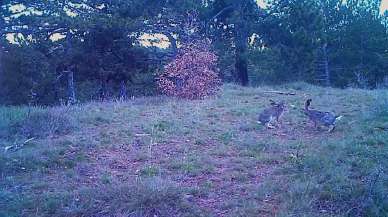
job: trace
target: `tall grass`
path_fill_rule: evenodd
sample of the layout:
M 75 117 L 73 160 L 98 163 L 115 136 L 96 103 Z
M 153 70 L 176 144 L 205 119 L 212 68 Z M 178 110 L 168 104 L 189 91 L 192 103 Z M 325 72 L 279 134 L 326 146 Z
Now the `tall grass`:
M 26 118 L 29 110 L 27 107 L 0 107 L 0 137 L 5 137 L 10 136 L 11 132 L 11 126 L 15 124 L 16 123 L 20 122 Z
M 26 137 L 24 138 L 38 137 L 43 138 L 48 136 L 65 134 L 70 132 L 77 127 L 77 123 L 76 119 L 72 113 L 68 111 L 67 107 L 44 108 L 38 107 L 2 107 L 0 110 L 0 137 Z
M 153 217 L 157 216 L 161 217 L 180 216 L 184 217 L 199 216 L 207 216 L 204 211 L 192 204 L 186 199 L 185 195 L 189 193 L 190 189 L 181 188 L 171 181 L 165 180 L 159 177 L 155 177 L 135 181 L 131 184 L 118 183 L 94 187 L 83 188 L 71 193 L 69 192 L 61 191 L 54 193 L 48 192 L 40 196 L 32 195 L 26 195 L 22 198 L 18 198 L 10 194 L 0 191 L 0 196 L 2 196 L 2 203 L 0 200 L 0 216 L 5 216 L 10 217 L 19 215 L 19 210 L 24 210 L 24 216 L 48 216 L 52 217 L 69 216 L 120 216 L 143 217 Z
M 0 107 L 0 216 L 220 216 L 276 216 L 388 216 L 388 92 L 384 90 L 334 89 L 296 83 L 274 87 L 248 88 L 227 84 L 218 95 L 199 101 L 180 100 L 163 97 L 147 97 L 121 102 L 95 102 L 69 107 L 42 108 L 38 107 Z M 332 134 L 308 126 L 307 119 L 300 110 L 307 98 L 312 98 L 314 108 L 333 111 L 344 116 Z M 285 100 L 289 106 L 280 129 L 268 130 L 256 123 L 258 113 L 268 106 L 268 99 Z M 30 138 L 35 138 L 25 146 L 5 152 L 4 147 L 20 144 Z M 267 90 L 277 90 L 297 93 L 293 96 L 263 93 Z
M 342 126 L 348 131 L 343 138 L 329 138 L 309 146 L 303 152 L 296 160 L 292 159 L 282 168 L 287 184 L 282 183 L 283 187 L 278 189 L 282 192 L 283 210 L 280 216 L 388 216 L 388 129 L 387 125 L 388 115 L 388 96 L 386 91 L 373 91 L 369 93 L 372 98 L 368 106 L 359 112 L 359 116 L 348 118 Z

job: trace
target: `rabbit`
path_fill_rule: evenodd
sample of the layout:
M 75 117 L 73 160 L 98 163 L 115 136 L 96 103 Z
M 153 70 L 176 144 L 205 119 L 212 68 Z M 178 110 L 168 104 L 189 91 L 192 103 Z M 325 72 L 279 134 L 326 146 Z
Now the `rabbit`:
M 328 127 L 328 132 L 332 132 L 335 129 L 336 125 L 336 121 L 340 120 L 343 117 L 341 116 L 336 115 L 332 112 L 327 112 L 315 110 L 310 109 L 310 105 L 312 101 L 312 99 L 308 99 L 305 103 L 305 105 L 304 112 L 314 124 L 315 127 L 318 127 L 318 124 L 321 125 Z
M 274 102 L 276 101 L 270 100 L 271 104 L 271 107 L 267 108 L 259 115 L 258 122 L 264 125 L 268 128 L 273 128 L 275 127 L 271 125 L 274 119 L 278 124 L 280 123 L 280 119 L 285 111 L 286 107 L 285 102 L 283 101 L 279 103 Z

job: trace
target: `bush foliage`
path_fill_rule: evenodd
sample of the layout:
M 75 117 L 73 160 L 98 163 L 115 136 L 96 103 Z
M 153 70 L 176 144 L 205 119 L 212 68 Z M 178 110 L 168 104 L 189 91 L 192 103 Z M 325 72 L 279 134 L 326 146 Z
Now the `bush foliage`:
M 216 66 L 218 58 L 216 54 L 212 52 L 206 43 L 191 43 L 186 45 L 180 49 L 179 53 L 174 60 L 167 65 L 163 73 L 159 75 L 158 82 L 158 87 L 164 94 L 181 98 L 194 99 L 202 99 L 217 92 L 221 83 L 218 73 L 218 70 Z

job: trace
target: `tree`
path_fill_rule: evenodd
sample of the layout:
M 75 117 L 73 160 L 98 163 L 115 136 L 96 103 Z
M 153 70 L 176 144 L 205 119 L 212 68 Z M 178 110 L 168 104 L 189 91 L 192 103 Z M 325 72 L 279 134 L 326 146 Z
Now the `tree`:
M 56 102 L 64 98 L 60 85 L 66 82 L 67 102 L 73 104 L 76 100 L 76 84 L 83 82 L 96 80 L 100 81 L 100 96 L 104 97 L 107 93 L 107 83 L 111 82 L 120 86 L 120 96 L 125 99 L 126 91 L 126 85 L 131 81 L 134 73 L 147 70 L 147 56 L 145 50 L 137 47 L 134 42 L 143 25 L 142 8 L 146 6 L 145 2 L 133 1 L 115 1 L 84 1 L 80 2 L 68 1 L 8 1 L 1 7 L 3 20 L 7 17 L 7 23 L 0 33 L 3 38 L 8 34 L 14 33 L 20 35 L 21 39 L 15 47 L 33 47 L 37 50 L 33 55 L 41 54 L 46 58 L 41 60 L 50 65 L 48 73 L 54 85 L 50 85 Z M 23 3 L 20 11 L 10 11 L 11 6 L 19 3 Z M 55 41 L 51 40 L 54 35 L 63 37 L 63 39 Z M 13 53 L 19 55 L 21 53 Z M 88 65 L 85 63 L 93 63 Z
M 269 15 L 265 21 L 264 28 L 261 28 L 259 34 L 261 35 L 267 46 L 276 47 L 280 49 L 282 57 L 286 62 L 288 76 L 292 80 L 304 80 L 313 81 L 314 77 L 314 67 L 313 63 L 316 49 L 319 47 L 322 39 L 322 31 L 323 21 L 315 2 L 311 1 L 281 0 L 272 3 L 269 9 Z M 266 33 L 269 28 L 270 30 Z
M 210 30 L 208 30 L 215 40 L 224 40 L 223 46 L 232 47 L 234 48 L 235 66 L 235 79 L 240 83 L 245 86 L 249 84 L 248 73 L 248 62 L 247 58 L 248 44 L 248 39 L 254 32 L 255 27 L 258 25 L 261 14 L 258 6 L 256 2 L 252 0 L 235 1 L 221 0 L 217 0 L 213 2 L 211 9 L 212 13 L 208 20 Z
M 379 15 L 379 1 L 362 1 L 322 0 L 316 1 L 276 0 L 272 1 L 268 11 L 268 15 L 258 30 L 260 38 L 256 51 L 258 53 L 269 54 L 268 49 L 273 50 L 272 54 L 280 56 L 273 58 L 283 60 L 283 67 L 274 66 L 278 78 L 284 78 L 284 81 L 289 81 L 292 76 L 296 80 L 301 80 L 328 85 L 345 86 L 364 82 L 363 86 L 376 86 L 386 75 L 384 68 L 387 62 L 384 54 L 387 52 L 387 30 L 383 23 L 383 17 Z

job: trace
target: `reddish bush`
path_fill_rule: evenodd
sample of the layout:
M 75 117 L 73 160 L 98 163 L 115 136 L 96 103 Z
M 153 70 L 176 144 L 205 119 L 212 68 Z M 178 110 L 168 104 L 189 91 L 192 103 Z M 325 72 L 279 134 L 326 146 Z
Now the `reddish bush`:
M 209 46 L 204 43 L 192 43 L 183 47 L 179 50 L 178 54 L 174 60 L 166 66 L 162 74 L 159 75 L 158 80 L 158 86 L 161 91 L 167 95 L 190 99 L 202 99 L 207 96 L 214 94 L 219 88 L 221 81 L 218 75 L 218 71 L 216 67 L 216 63 L 218 58 L 214 53 L 210 51 Z

